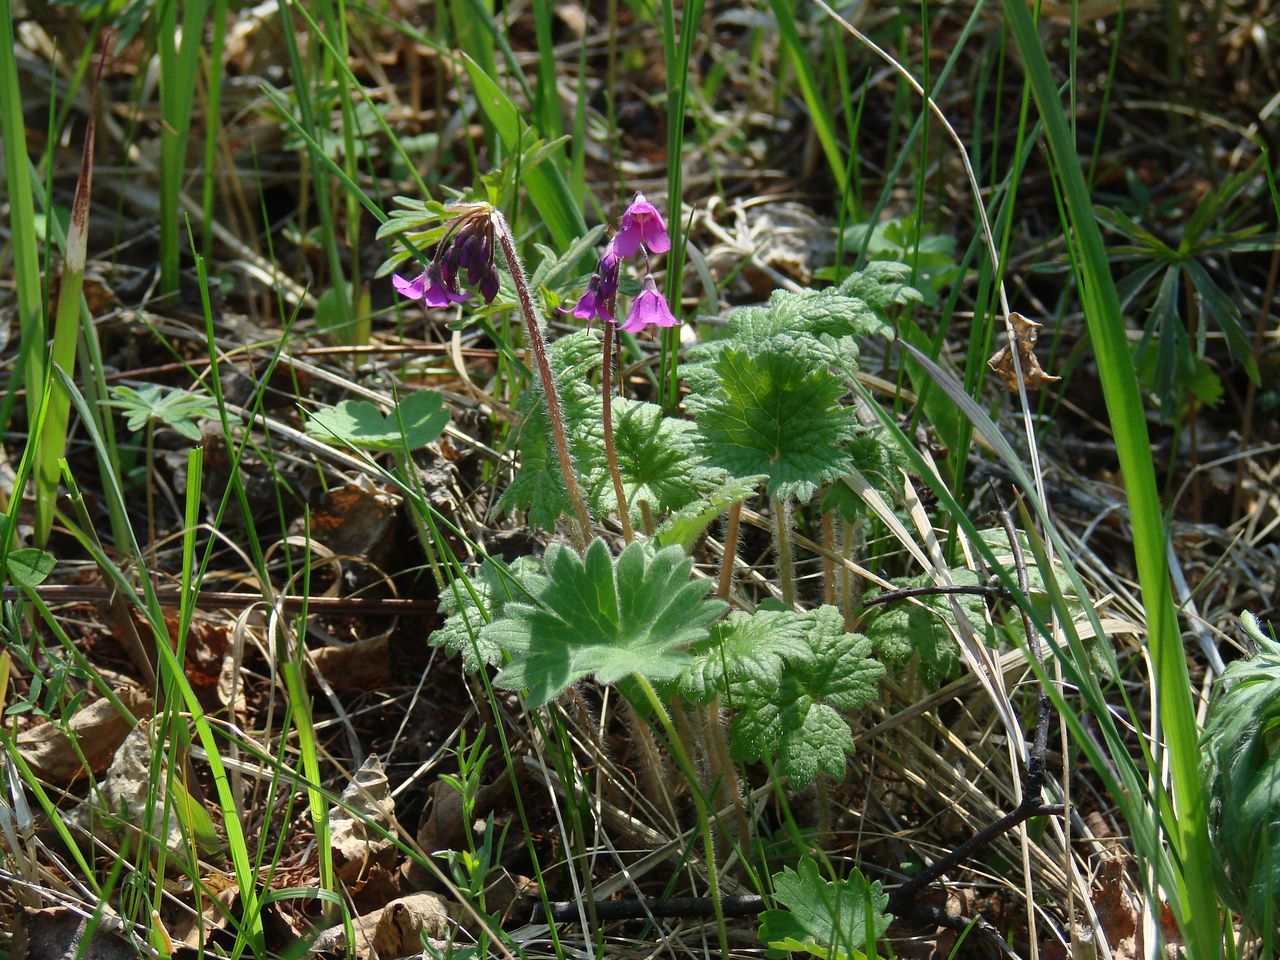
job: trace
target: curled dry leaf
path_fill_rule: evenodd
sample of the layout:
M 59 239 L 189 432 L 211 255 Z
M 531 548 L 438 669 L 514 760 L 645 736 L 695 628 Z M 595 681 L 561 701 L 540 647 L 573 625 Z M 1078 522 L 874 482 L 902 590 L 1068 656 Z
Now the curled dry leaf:
M 96 774 L 106 769 L 118 747 L 128 735 L 132 725 L 107 698 L 103 698 L 81 708 L 71 719 L 68 726 L 74 744 L 60 724 L 45 722 L 18 735 L 17 744 L 19 753 L 42 782 L 61 787 L 67 785 L 84 772 L 81 754 L 90 771 Z M 116 691 L 122 703 L 135 717 L 150 713 L 149 700 L 143 692 L 134 687 L 123 687 Z
M 1060 381 L 1060 377 L 1049 375 L 1040 365 L 1034 353 L 1039 330 L 1042 325 L 1012 311 L 1008 318 L 1014 334 L 1013 345 L 1017 347 L 1017 368 L 1009 345 L 1004 346 L 989 359 L 988 366 L 1009 390 L 1018 391 L 1018 368 L 1020 368 L 1025 390 L 1034 391 Z
M 386 831 L 393 831 L 394 805 L 388 781 L 378 756 L 374 753 L 364 762 L 342 794 L 342 803 L 332 808 L 330 818 L 332 828 L 331 842 L 339 875 L 347 884 L 361 884 L 368 879 L 370 872 L 382 868 L 383 872 L 389 871 L 395 860 L 395 846 L 392 840 L 382 836 L 370 827 L 371 822 Z
M 435 894 L 417 893 L 391 902 L 381 909 L 353 919 L 355 942 L 350 945 L 357 960 L 387 960 L 422 953 L 422 936 L 434 939 L 442 939 L 449 921 L 445 901 Z M 311 956 L 346 950 L 348 946 L 343 927 L 339 925 L 322 932 L 311 947 Z

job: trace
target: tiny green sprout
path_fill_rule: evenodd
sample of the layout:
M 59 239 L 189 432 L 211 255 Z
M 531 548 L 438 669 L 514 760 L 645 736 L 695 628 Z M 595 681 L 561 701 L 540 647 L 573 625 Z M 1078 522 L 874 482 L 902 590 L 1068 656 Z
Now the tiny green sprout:
M 401 399 L 396 410 L 384 416 L 373 403 L 361 400 L 345 400 L 331 408 L 310 413 L 306 424 L 308 432 L 331 443 L 345 444 L 375 452 L 400 452 L 424 447 L 439 437 L 449 420 L 449 412 L 442 408 L 442 396 L 436 391 L 417 391 Z
M 219 416 L 218 408 L 213 398 L 201 392 L 182 389 L 165 389 L 156 384 L 145 384 L 136 389 L 126 385 L 117 385 L 110 389 L 111 399 L 104 404 L 120 410 L 125 417 L 127 429 L 136 433 L 148 427 L 163 424 L 192 442 L 197 442 L 202 438 L 196 422 L 200 419 L 215 419 Z

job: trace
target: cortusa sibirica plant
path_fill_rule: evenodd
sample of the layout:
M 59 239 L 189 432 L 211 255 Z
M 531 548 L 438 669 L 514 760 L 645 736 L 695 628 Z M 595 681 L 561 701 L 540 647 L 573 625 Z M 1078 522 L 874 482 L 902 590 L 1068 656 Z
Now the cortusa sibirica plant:
M 926 598 L 904 615 L 896 607 L 865 607 L 848 571 L 869 500 L 892 502 L 900 495 L 901 464 L 872 416 L 860 416 L 855 383 L 861 340 L 893 335 L 889 317 L 920 300 L 899 263 L 874 262 L 828 290 L 776 291 L 767 304 L 733 310 L 710 341 L 692 347 L 682 359 L 683 413 L 630 395 L 617 384 L 615 346 L 622 338 L 681 323 L 653 276 L 654 261 L 672 248 L 662 212 L 637 193 L 610 238 L 600 226 L 563 255 L 542 247 L 543 262 L 528 275 L 504 215 L 490 205 L 407 203 L 385 228 L 412 246 L 391 259 L 396 291 L 430 309 L 470 307 L 469 286 L 490 306 L 519 311 L 538 384 L 517 400 L 518 472 L 497 498 L 496 510 L 570 539 L 508 564 L 491 557 L 466 577 L 453 577 L 441 600 L 448 619 L 429 641 L 461 657 L 467 671 L 494 669 L 494 685 L 522 692 L 531 709 L 552 702 L 585 680 L 614 685 L 633 707 L 632 717 L 666 737 L 669 760 L 687 776 L 703 842 L 710 894 L 719 909 L 713 842 L 751 843 L 744 779 L 761 775 L 783 778 L 798 790 L 842 780 L 855 746 L 849 718 L 877 698 L 887 667 L 910 665 L 916 678 L 944 678 L 958 669 L 954 616 L 958 610 L 981 636 L 991 629 L 981 597 Z M 776 576 L 740 583 L 739 526 L 767 514 Z M 822 531 L 826 560 L 821 590 L 799 590 L 794 558 L 800 528 Z M 723 519 L 718 576 L 694 575 L 694 548 L 709 552 L 703 536 Z M 583 328 L 547 342 L 544 310 L 583 322 Z M 883 897 L 876 883 L 863 892 L 878 912 L 871 926 L 883 933 Z M 809 872 L 803 865 L 788 881 L 803 902 Z M 416 273 L 402 267 L 412 254 L 425 263 Z M 865 936 L 852 919 L 842 937 Z M 713 825 L 713 811 L 732 813 Z

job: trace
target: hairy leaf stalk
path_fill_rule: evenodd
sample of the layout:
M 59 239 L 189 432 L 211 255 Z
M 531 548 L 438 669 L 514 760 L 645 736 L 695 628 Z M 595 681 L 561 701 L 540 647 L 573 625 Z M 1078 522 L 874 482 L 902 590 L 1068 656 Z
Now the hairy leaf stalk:
M 729 510 L 727 519 L 723 553 L 717 595 L 727 601 L 732 585 L 733 569 L 737 551 L 742 506 L 741 501 L 735 501 Z
M 564 420 L 556 384 L 547 356 L 538 315 L 533 303 L 524 269 L 516 251 L 510 226 L 500 211 L 494 210 L 492 214 L 496 235 L 502 248 L 524 314 L 529 342 L 541 380 L 554 441 L 568 495 L 578 522 L 577 548 L 582 551 L 591 538 L 591 524 L 590 517 L 578 486 L 568 448 L 564 427 Z
M 794 607 L 796 600 L 796 589 L 790 527 L 793 513 L 789 497 L 785 502 L 775 495 L 770 495 L 770 506 L 775 522 L 774 532 L 775 548 L 778 564 L 778 578 L 784 603 L 789 607 Z
M 721 955 L 726 959 L 730 956 L 724 910 L 721 902 L 714 844 L 707 804 L 698 783 L 698 778 L 669 713 L 651 684 L 643 675 L 637 674 L 634 678 L 648 701 L 656 717 L 665 730 L 675 759 L 690 784 L 704 849 L 708 884 L 708 895 L 713 903 Z

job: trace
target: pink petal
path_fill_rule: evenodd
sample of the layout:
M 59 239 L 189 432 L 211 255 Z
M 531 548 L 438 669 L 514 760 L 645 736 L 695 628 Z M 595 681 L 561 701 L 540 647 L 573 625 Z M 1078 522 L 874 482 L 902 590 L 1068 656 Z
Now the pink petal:
M 415 300 L 423 299 L 426 287 L 426 273 L 411 281 L 397 274 L 393 276 L 392 281 L 394 289 L 403 296 Z

